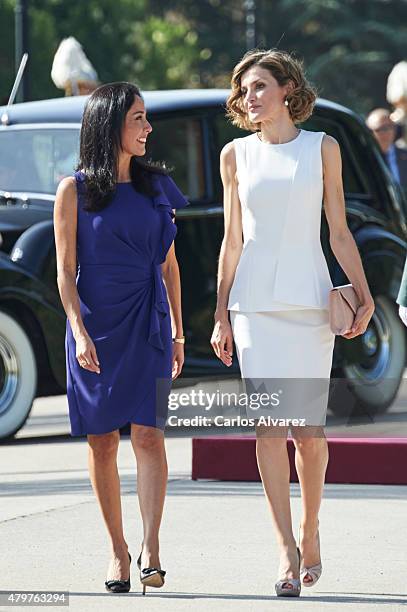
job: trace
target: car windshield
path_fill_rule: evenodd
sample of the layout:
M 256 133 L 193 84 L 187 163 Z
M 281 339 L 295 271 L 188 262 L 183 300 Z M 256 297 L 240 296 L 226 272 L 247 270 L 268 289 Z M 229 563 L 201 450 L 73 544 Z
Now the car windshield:
M 51 129 L 39 128 L 37 129 L 10 129 L 0 130 L 0 190 L 14 192 L 19 191 L 55 194 L 59 181 L 66 176 L 73 174 L 77 160 L 79 148 L 79 129 Z

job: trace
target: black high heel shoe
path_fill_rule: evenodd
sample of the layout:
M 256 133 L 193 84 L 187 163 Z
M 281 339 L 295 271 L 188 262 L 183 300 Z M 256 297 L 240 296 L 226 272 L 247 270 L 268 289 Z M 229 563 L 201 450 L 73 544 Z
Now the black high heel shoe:
M 130 580 L 130 574 L 128 580 L 111 580 L 105 581 L 105 590 L 116 593 L 129 592 L 131 587 Z M 131 556 L 128 552 L 129 559 L 131 565 Z
M 143 595 L 145 595 L 146 590 L 146 586 L 149 586 L 159 588 L 163 586 L 165 582 L 164 578 L 166 574 L 166 571 L 161 569 L 152 567 L 146 568 L 141 569 L 141 552 L 137 562 L 137 564 L 140 570 L 140 581 L 143 586 Z

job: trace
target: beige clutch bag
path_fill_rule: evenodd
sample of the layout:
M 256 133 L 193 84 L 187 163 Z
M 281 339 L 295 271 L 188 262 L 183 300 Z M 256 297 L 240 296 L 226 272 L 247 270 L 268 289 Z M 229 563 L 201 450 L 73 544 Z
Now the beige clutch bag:
M 329 294 L 329 320 L 331 331 L 336 335 L 342 335 L 348 330 L 350 330 L 353 324 L 357 310 L 360 304 L 359 299 L 351 283 L 346 285 L 334 287 Z

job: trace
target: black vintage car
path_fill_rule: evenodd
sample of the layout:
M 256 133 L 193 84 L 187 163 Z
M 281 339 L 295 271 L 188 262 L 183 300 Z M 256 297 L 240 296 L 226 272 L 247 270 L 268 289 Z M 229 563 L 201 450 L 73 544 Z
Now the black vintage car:
M 57 292 L 55 251 L 52 222 L 53 203 L 58 182 L 73 171 L 78 152 L 80 123 L 86 96 L 18 104 L 0 108 L 0 231 L 2 240 L 0 259 L 0 439 L 12 435 L 22 426 L 29 413 L 34 396 L 64 393 L 65 379 L 64 335 L 66 318 Z M 350 341 L 337 337 L 334 356 L 333 376 L 364 383 L 351 386 L 354 401 L 377 412 L 386 410 L 397 393 L 406 361 L 406 333 L 397 315 L 396 299 L 405 260 L 407 233 L 405 200 L 386 167 L 376 143 L 360 116 L 346 108 L 318 98 L 313 115 L 300 126 L 308 130 L 322 130 L 336 138 L 341 148 L 348 223 L 357 243 L 376 306 L 375 313 L 365 334 Z M 227 141 L 246 134 L 226 121 L 224 106 L 229 90 L 144 91 L 145 101 L 153 131 L 148 140 L 147 156 L 164 161 L 174 167 L 173 178 L 190 200 L 191 206 L 178 212 L 176 249 L 182 275 L 184 324 L 186 339 L 186 359 L 183 376 L 239 376 L 237 359 L 228 369 L 215 357 L 210 343 L 216 294 L 217 259 L 223 232 L 222 188 L 219 173 L 219 152 Z M 322 211 L 321 240 L 334 286 L 348 282 L 330 250 L 327 224 Z M 340 403 L 332 408 L 341 411 Z

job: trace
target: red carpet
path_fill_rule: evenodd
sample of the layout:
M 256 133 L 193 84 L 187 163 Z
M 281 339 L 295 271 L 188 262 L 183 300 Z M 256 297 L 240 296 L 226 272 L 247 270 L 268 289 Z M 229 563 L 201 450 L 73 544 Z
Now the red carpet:
M 329 460 L 325 483 L 380 484 L 407 484 L 407 438 L 328 438 Z M 192 479 L 210 479 L 234 481 L 260 481 L 256 460 L 255 445 L 255 437 L 237 437 L 192 438 Z M 290 463 L 290 482 L 298 482 L 294 459 L 295 450 L 292 439 L 287 440 Z

